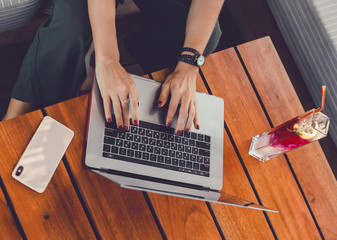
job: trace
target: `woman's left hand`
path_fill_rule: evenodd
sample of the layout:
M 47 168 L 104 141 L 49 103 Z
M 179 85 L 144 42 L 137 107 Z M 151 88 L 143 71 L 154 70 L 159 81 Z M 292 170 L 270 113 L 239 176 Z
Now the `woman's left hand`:
M 177 135 L 181 134 L 183 130 L 187 133 L 191 128 L 193 123 L 196 129 L 199 129 L 199 126 L 196 101 L 196 79 L 198 74 L 199 68 L 195 66 L 179 61 L 173 73 L 168 76 L 162 86 L 161 93 L 157 103 L 158 107 L 162 107 L 166 104 L 169 94 L 171 94 L 171 98 L 170 100 L 169 107 L 166 119 L 166 126 L 170 126 L 173 120 L 179 104 L 180 106 L 178 118 L 175 131 Z M 185 128 L 184 124 L 187 117 Z

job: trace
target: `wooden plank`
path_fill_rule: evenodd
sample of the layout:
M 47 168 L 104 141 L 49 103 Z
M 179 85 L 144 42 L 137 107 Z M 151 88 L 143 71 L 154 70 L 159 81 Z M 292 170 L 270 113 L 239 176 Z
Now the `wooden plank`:
M 88 94 L 80 97 L 55 105 L 46 108 L 47 114 L 69 127 L 75 132 L 75 136 L 66 154 L 71 171 L 92 217 L 100 234 L 103 239 L 161 239 L 160 233 L 144 197 L 140 191 L 129 190 L 121 188 L 116 184 L 86 168 L 84 162 L 84 145 L 86 129 L 88 102 Z
M 7 202 L 3 193 L 0 188 L 0 233 L 1 239 L 5 240 L 14 239 L 21 239 L 21 237 L 14 220 L 9 209 L 8 208 Z
M 212 224 L 210 224 L 206 206 L 197 201 L 186 200 L 179 198 L 149 194 L 161 222 L 168 235 L 172 236 L 172 238 L 182 239 L 187 238 L 186 234 L 193 233 L 192 238 L 208 239 L 209 237 L 205 236 L 205 222 L 209 224 L 208 228 L 212 229 Z M 211 206 L 222 230 L 226 238 L 231 239 L 273 239 L 272 233 L 262 212 L 248 209 L 244 209 L 225 205 L 212 203 Z M 224 131 L 224 166 L 223 191 L 247 199 L 257 202 L 252 189 L 226 133 Z M 165 78 L 173 69 L 167 69 L 151 74 L 157 81 L 164 81 Z M 199 75 L 197 82 L 197 91 L 207 93 L 205 86 Z M 178 225 L 182 226 L 180 230 L 175 229 L 166 230 L 172 221 L 179 221 Z M 194 224 L 191 227 L 185 219 L 194 220 Z M 194 211 L 191 209 L 198 209 L 198 214 Z
M 77 196 L 62 160 L 59 165 L 45 192 L 41 194 L 35 192 L 12 178 L 11 174 L 17 162 L 30 140 L 41 121 L 43 117 L 40 111 L 36 111 L 2 123 L 0 123 L 0 146 L 0 173 L 21 224 L 28 239 L 59 239 L 63 237 L 70 239 L 93 239 L 95 236 L 84 211 Z
M 160 194 L 148 193 L 155 210 L 168 239 L 221 239 L 220 235 L 209 211 L 206 204 L 203 202 Z M 163 82 L 167 76 L 174 70 L 171 68 L 160 71 L 151 74 L 156 81 Z M 201 80 L 199 77 L 197 85 L 197 91 L 207 91 Z
M 269 37 L 260 40 L 251 42 L 238 47 L 238 49 L 269 115 L 274 125 L 276 126 L 304 112 L 302 105 L 298 99 L 293 97 L 296 93 L 283 67 L 279 57 Z M 315 142 L 300 149 L 289 152 L 287 155 L 297 177 L 300 183 L 320 227 L 326 239 L 337 239 L 337 183 L 325 156 L 318 142 Z M 252 59 L 260 59 L 256 63 Z
M 214 95 L 223 97 L 225 100 L 225 120 L 232 136 L 237 146 L 244 163 L 258 193 L 264 205 L 280 211 L 279 215 L 275 213 L 268 214 L 278 238 L 283 239 L 318 239 L 320 236 L 295 180 L 283 156 L 268 162 L 262 163 L 248 155 L 249 148 L 252 137 L 267 130 L 269 126 L 268 122 L 234 49 L 229 49 L 209 56 L 207 59 L 207 64 L 201 69 Z M 221 69 L 221 71 L 215 71 L 215 69 Z

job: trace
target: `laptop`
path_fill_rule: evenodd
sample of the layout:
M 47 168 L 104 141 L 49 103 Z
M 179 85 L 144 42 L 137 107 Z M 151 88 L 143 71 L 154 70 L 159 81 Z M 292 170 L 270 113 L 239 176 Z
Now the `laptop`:
M 200 130 L 196 130 L 192 125 L 189 133 L 183 133 L 179 136 L 174 134 L 177 118 L 177 113 L 170 127 L 164 126 L 168 107 L 158 108 L 156 104 L 161 88 L 161 84 L 152 80 L 134 75 L 130 75 L 134 81 L 140 94 L 139 101 L 139 125 L 135 126 L 130 123 L 130 130 L 126 132 L 117 128 L 114 117 L 110 124 L 105 121 L 102 99 L 96 79 L 94 79 L 89 108 L 89 116 L 86 143 L 85 165 L 99 174 L 113 181 L 123 187 L 133 189 L 206 201 L 215 202 L 268 211 L 275 211 L 246 200 L 221 192 L 223 181 L 223 144 L 224 122 L 224 102 L 221 98 L 203 93 L 196 93 Z

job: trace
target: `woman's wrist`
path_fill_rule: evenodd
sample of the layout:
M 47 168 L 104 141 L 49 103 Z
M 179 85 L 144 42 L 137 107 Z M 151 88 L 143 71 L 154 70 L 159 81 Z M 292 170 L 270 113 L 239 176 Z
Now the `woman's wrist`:
M 176 66 L 175 71 L 187 71 L 191 73 L 198 74 L 199 70 L 199 68 L 200 67 L 196 66 L 180 61 L 179 60 Z

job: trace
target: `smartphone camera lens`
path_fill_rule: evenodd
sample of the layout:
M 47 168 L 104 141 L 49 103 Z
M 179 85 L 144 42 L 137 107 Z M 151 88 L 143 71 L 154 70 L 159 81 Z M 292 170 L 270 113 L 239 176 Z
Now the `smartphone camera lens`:
M 19 166 L 15 174 L 17 175 L 15 176 L 20 176 L 24 168 L 22 167 L 24 166 Z

